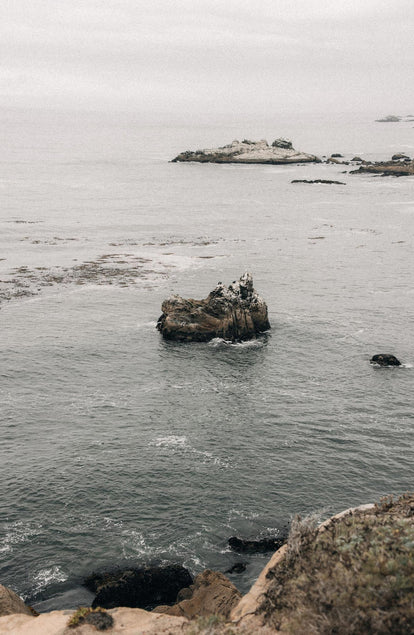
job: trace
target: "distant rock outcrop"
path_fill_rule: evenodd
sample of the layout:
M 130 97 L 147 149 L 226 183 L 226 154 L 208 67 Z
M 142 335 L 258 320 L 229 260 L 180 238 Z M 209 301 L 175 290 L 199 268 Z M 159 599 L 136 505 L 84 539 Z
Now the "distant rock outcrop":
M 394 355 L 390 354 L 378 354 L 376 355 L 375 355 L 371 358 L 370 363 L 375 364 L 382 366 L 399 366 L 402 364 L 401 363 Z
M 186 151 L 181 153 L 172 160 L 172 162 L 228 163 L 257 164 L 279 164 L 313 162 L 320 162 L 320 159 L 314 155 L 298 151 L 293 148 L 290 140 L 279 138 L 274 141 L 270 147 L 266 140 L 256 141 L 252 141 L 245 139 L 241 142 L 236 140 L 229 144 L 222 147 L 192 151 Z
M 393 115 L 389 115 L 375 121 L 380 122 L 388 122 L 386 123 L 395 122 L 400 122 L 402 118 L 399 116 Z
M 270 328 L 266 303 L 256 292 L 253 287 L 253 280 L 251 274 L 245 273 L 239 281 L 235 281 L 227 287 L 220 282 L 206 298 L 201 300 L 185 299 L 176 295 L 165 300 L 162 305 L 162 314 L 158 320 L 157 327 L 165 339 L 187 342 L 205 342 L 217 337 L 232 341 L 241 341 L 251 339 Z
M 332 180 L 318 179 L 312 180 L 300 179 L 296 179 L 291 181 L 291 183 L 296 183 L 317 184 L 333 184 L 346 185 L 346 183 L 338 181 Z
M 414 160 L 406 159 L 393 159 L 390 161 L 370 163 L 365 162 L 356 170 L 351 171 L 350 174 L 369 173 L 377 174 L 383 176 L 407 176 L 414 175 Z

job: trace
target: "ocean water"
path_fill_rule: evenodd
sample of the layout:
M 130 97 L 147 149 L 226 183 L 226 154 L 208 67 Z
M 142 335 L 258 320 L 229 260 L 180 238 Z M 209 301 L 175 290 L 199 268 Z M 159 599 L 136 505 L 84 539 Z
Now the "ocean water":
M 296 148 L 323 156 L 339 151 L 347 157 L 386 158 L 398 151 L 414 155 L 413 124 L 378 124 L 375 115 L 252 117 L 234 121 L 229 117 L 146 119 L 134 115 L 1 110 L 0 243 L 1 447 L 0 580 L 41 610 L 76 606 L 90 599 L 80 582 L 89 572 L 123 563 L 180 562 L 196 573 L 207 567 L 224 571 L 237 561 L 246 560 L 247 571 L 229 577 L 245 593 L 268 559 L 266 555 L 242 557 L 227 550 L 227 539 L 235 534 L 250 538 L 279 533 L 296 513 L 320 512 L 322 518 L 349 507 L 413 488 L 414 293 L 413 284 L 414 179 L 350 175 L 344 165 L 252 166 L 173 164 L 168 161 L 182 150 L 227 143 L 236 138 L 291 137 Z M 229 284 L 246 270 L 253 274 L 255 287 L 268 304 L 272 330 L 253 342 L 231 345 L 223 341 L 186 345 L 162 341 L 155 327 L 163 299 L 172 293 L 204 298 L 219 280 Z M 368 360 L 378 352 L 392 352 L 404 362 L 401 368 L 374 368 Z M 344 180 L 345 186 L 290 184 L 294 178 Z

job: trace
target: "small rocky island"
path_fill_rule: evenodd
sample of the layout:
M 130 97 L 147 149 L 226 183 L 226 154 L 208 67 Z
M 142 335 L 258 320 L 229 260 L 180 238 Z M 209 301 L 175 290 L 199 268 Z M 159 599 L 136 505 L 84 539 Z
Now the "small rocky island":
M 172 160 L 172 162 L 228 163 L 255 164 L 283 164 L 296 163 L 321 162 L 319 158 L 314 155 L 298 151 L 293 148 L 291 141 L 283 138 L 278 138 L 270 146 L 266 140 L 252 141 L 245 139 L 242 141 L 235 140 L 231 143 L 222 147 L 192 151 L 189 150 L 181 153 Z
M 253 287 L 253 280 L 251 274 L 245 273 L 240 277 L 239 281 L 235 281 L 227 287 L 220 282 L 216 286 L 205 299 L 200 300 L 188 299 L 175 295 L 165 300 L 162 305 L 162 314 L 158 320 L 157 327 L 165 339 L 186 342 L 205 342 L 215 338 L 221 338 L 234 342 L 254 339 L 258 333 L 262 333 L 270 328 L 267 306 L 263 299 L 257 294 Z
M 414 175 L 414 160 L 403 153 L 397 153 L 388 161 L 370 162 L 366 161 L 362 161 L 360 167 L 356 170 L 351 171 L 350 174 L 371 173 L 383 176 L 407 176 Z

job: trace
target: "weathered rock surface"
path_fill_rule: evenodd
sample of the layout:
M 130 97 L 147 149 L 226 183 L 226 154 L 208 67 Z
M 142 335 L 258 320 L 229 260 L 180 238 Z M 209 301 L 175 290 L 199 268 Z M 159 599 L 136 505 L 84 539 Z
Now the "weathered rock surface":
M 186 151 L 181 153 L 172 160 L 172 162 L 190 162 L 211 163 L 278 164 L 313 162 L 320 162 L 320 159 L 314 155 L 298 151 L 293 148 L 291 141 L 284 139 L 276 139 L 270 147 L 266 140 L 256 141 L 250 141 L 245 139 L 241 142 L 236 140 L 229 144 L 222 147 L 192 151 Z
M 393 160 L 389 161 L 370 163 L 366 162 L 357 169 L 350 172 L 350 174 L 369 173 L 378 174 L 384 176 L 405 176 L 414 175 L 414 160 Z
M 87 588 L 96 594 L 92 607 L 114 608 L 120 606 L 150 609 L 161 603 L 166 604 L 175 602 L 179 590 L 190 585 L 193 581 L 192 577 L 188 570 L 180 565 L 169 565 L 161 567 L 130 568 L 125 570 L 94 574 L 88 577 L 84 583 Z
M 278 538 L 265 538 L 258 540 L 246 540 L 234 536 L 229 539 L 228 543 L 231 549 L 239 553 L 264 553 L 278 550 L 286 541 L 286 536 Z
M 241 598 L 241 594 L 233 584 L 222 573 L 210 570 L 206 570 L 195 578 L 194 584 L 180 592 L 179 598 L 184 598 L 173 606 L 159 606 L 154 609 L 154 612 L 177 616 L 181 616 L 191 619 L 198 616 L 204 616 L 217 615 L 227 618 L 232 610 L 237 604 Z
M 399 366 L 402 364 L 401 363 L 394 355 L 390 354 L 379 354 L 375 355 L 371 358 L 370 363 L 375 364 L 377 364 L 381 366 Z
M 239 341 L 251 339 L 270 328 L 266 303 L 256 292 L 253 287 L 253 280 L 251 274 L 245 273 L 238 282 L 234 281 L 228 288 L 220 282 L 204 300 L 185 299 L 179 296 L 173 296 L 164 301 L 162 305 L 162 314 L 158 320 L 157 327 L 165 339 L 187 342 L 195 341 L 200 342 L 205 342 L 217 337 L 232 341 Z
M 16 593 L 7 587 L 0 584 L 0 617 L 3 616 L 19 613 L 20 614 L 33 615 L 32 611 Z
M 291 181 L 291 183 L 297 183 L 318 184 L 333 184 L 346 185 L 346 183 L 338 181 L 332 180 L 318 179 L 312 180 L 300 179 L 296 179 Z

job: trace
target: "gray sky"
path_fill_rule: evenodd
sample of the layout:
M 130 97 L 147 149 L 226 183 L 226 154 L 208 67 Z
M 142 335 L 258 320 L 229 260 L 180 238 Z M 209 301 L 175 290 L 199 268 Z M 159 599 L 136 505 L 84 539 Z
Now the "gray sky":
M 0 0 L 0 105 L 44 105 L 107 109 L 126 109 L 138 112 L 197 111 L 263 113 L 319 111 L 358 111 L 405 114 L 414 111 L 414 0 Z

